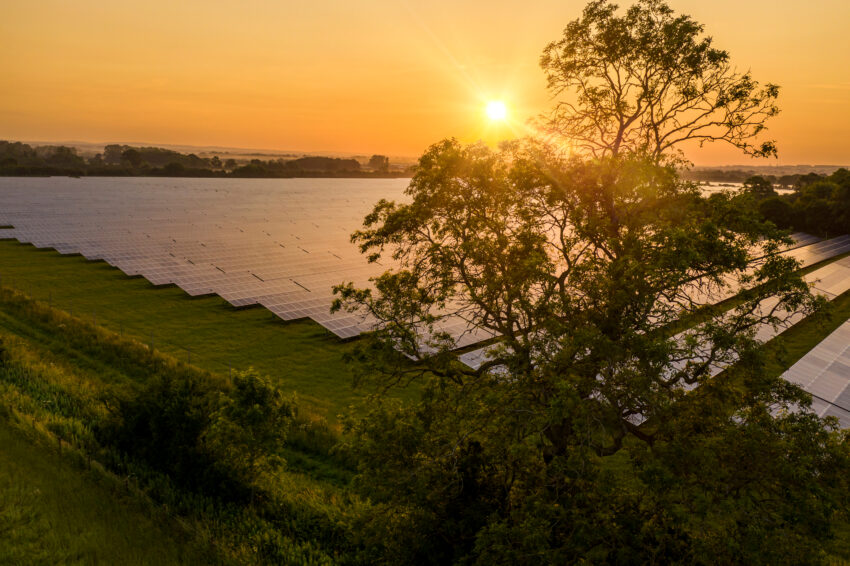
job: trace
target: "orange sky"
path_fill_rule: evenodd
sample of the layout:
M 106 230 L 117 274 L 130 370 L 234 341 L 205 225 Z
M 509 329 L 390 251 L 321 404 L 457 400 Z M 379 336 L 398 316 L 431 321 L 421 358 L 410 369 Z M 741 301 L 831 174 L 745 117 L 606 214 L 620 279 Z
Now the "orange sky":
M 537 60 L 546 43 L 558 38 L 565 24 L 578 16 L 585 2 L 573 0 L 431 0 L 411 3 L 397 0 L 227 1 L 104 1 L 4 0 L 0 30 L 3 46 L 0 52 L 0 139 L 142 142 L 417 156 L 431 143 L 453 135 L 467 141 L 508 137 L 510 128 L 489 126 L 483 112 L 486 99 L 504 98 L 517 125 L 551 104 Z M 780 83 L 782 114 L 768 126 L 780 145 L 780 164 L 850 164 L 850 4 L 844 0 L 711 0 L 669 0 L 672 6 L 697 18 L 741 69 L 751 69 L 758 80 Z M 716 146 L 688 155 L 696 164 L 746 163 L 738 153 Z

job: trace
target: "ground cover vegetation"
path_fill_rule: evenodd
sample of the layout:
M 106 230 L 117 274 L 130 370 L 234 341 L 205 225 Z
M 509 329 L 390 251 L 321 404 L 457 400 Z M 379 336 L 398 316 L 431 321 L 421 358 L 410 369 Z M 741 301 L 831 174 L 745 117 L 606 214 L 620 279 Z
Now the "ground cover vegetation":
M 408 175 L 406 171 L 390 171 L 389 160 L 386 156 L 373 155 L 363 167 L 358 160 L 318 156 L 307 156 L 291 158 L 237 160 L 232 158 L 223 160 L 217 156 L 206 157 L 155 147 L 136 147 L 114 144 L 105 146 L 103 152 L 87 158 L 78 154 L 76 148 L 65 146 L 33 146 L 20 142 L 0 141 L 0 176 L 37 176 L 56 175 L 79 176 L 137 176 L 272 178 L 311 177 L 395 177 Z
M 379 321 L 378 331 L 357 345 L 364 376 L 381 388 L 419 383 L 423 399 L 407 406 L 388 401 L 348 423 L 348 446 L 360 465 L 354 486 L 375 503 L 364 529 L 376 549 L 375 560 L 390 563 L 815 563 L 825 559 L 824 543 L 833 536 L 833 526 L 846 521 L 849 452 L 846 434 L 807 410 L 809 395 L 767 370 L 768 354 L 754 338 L 756 327 L 780 324 L 791 312 L 816 313 L 825 307 L 802 282 L 796 262 L 774 254 L 788 239 L 752 205 L 752 192 L 705 197 L 677 175 L 683 141 L 728 143 L 755 157 L 775 155 L 776 144 L 762 139 L 766 121 L 777 113 L 778 88 L 738 72 L 697 23 L 657 0 L 642 0 L 623 12 L 607 1 L 592 1 L 540 58 L 553 93 L 566 97 L 540 124 L 546 139 L 507 143 L 498 150 L 446 140 L 431 147 L 422 158 L 408 190 L 410 204 L 380 201 L 353 238 L 372 260 L 391 253 L 401 266 L 375 279 L 373 289 L 339 285 L 336 308 L 367 311 Z M 475 371 L 456 362 L 453 339 L 435 326 L 447 312 L 502 336 L 487 362 Z M 672 335 L 678 320 L 703 308 L 695 299 L 724 284 L 724 276 L 746 288 L 730 311 L 708 317 L 678 339 Z M 714 375 L 712 365 L 735 363 L 735 370 Z M 771 296 L 779 299 L 772 309 L 759 306 Z M 419 364 L 402 363 L 398 350 Z
M 117 481 L 107 481 L 93 473 L 85 472 L 57 452 L 56 447 L 39 444 L 32 435 L 11 429 L 4 420 L 0 422 L 0 559 L 3 564 L 57 565 L 84 564 L 168 565 L 186 563 L 215 563 L 216 557 L 192 538 L 176 521 L 168 519 L 123 492 L 123 485 Z
M 61 453 L 67 464 L 110 488 L 117 498 L 135 502 L 165 529 L 172 524 L 177 541 L 161 550 L 164 562 L 177 561 L 180 552 L 202 557 L 201 562 L 245 563 L 332 564 L 334 554 L 357 555 L 357 537 L 349 530 L 364 503 L 344 488 L 351 467 L 344 457 L 330 453 L 337 437 L 324 423 L 298 411 L 295 399 L 284 395 L 255 370 L 237 371 L 231 379 L 215 375 L 153 350 L 148 346 L 72 316 L 5 287 L 0 289 L 0 311 L 28 332 L 3 332 L 0 353 L 0 427 L 10 434 L 24 434 L 47 450 Z M 14 523 L 27 508 L 16 505 L 5 512 L 19 542 L 38 536 L 39 522 Z M 132 551 L 136 547 L 116 539 L 103 553 Z M 75 548 L 56 543 L 54 559 L 62 558 L 61 549 Z M 80 552 L 95 552 L 84 539 Z M 92 525 L 85 536 L 97 536 L 97 525 Z
M 0 240 L 0 281 L 66 312 L 153 347 L 157 350 L 216 374 L 227 376 L 233 371 L 246 369 L 250 366 L 270 378 L 281 390 L 297 393 L 300 407 L 309 413 L 324 416 L 333 427 L 337 425 L 339 415 L 364 399 L 366 394 L 346 386 L 352 379 L 352 373 L 344 358 L 352 345 L 343 343 L 321 326 L 309 320 L 284 322 L 262 307 L 235 309 L 219 297 L 191 297 L 175 286 L 155 287 L 141 277 L 129 277 L 103 261 L 91 262 L 80 256 L 66 256 L 52 250 L 42 250 L 10 240 Z M 5 331 L 16 332 L 14 320 L 0 322 Z M 414 392 L 402 394 L 413 399 Z

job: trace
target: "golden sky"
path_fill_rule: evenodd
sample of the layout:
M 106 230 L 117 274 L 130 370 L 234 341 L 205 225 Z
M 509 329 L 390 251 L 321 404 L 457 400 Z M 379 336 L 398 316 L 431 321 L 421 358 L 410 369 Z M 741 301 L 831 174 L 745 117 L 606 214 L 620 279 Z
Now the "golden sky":
M 509 137 L 511 128 L 488 123 L 483 109 L 488 99 L 505 99 L 515 128 L 552 104 L 537 60 L 545 44 L 559 37 L 564 26 L 581 13 L 583 0 L 427 0 L 198 1 L 4 0 L 0 28 L 0 139 L 181 144 L 417 156 L 430 144 L 451 135 L 466 141 Z M 740 70 L 750 69 L 758 80 L 781 84 L 781 115 L 768 125 L 780 148 L 779 164 L 850 164 L 850 3 L 845 0 L 670 0 L 670 5 L 702 22 L 719 47 L 729 50 Z M 699 165 L 749 162 L 739 154 L 717 145 L 688 154 Z

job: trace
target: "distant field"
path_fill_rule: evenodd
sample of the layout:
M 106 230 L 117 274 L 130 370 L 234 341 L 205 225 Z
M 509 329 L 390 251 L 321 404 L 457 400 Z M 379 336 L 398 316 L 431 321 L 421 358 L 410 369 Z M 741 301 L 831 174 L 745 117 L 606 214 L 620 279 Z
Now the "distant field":
M 178 531 L 173 524 L 164 524 L 161 517 L 152 518 L 137 500 L 123 496 L 88 473 L 75 467 L 53 451 L 34 444 L 0 421 L 0 564 L 54 565 L 91 564 L 152 565 L 189 564 L 209 564 L 212 558 L 194 547 L 190 541 L 181 539 Z
M 285 391 L 297 391 L 302 407 L 325 417 L 334 424 L 338 414 L 364 397 L 352 388 L 350 371 L 342 358 L 349 346 L 319 325 L 309 320 L 284 322 L 264 308 L 235 309 L 219 297 L 191 297 L 175 286 L 155 287 L 142 277 L 129 277 L 104 262 L 91 262 L 80 256 L 66 256 L 51 250 L 43 250 L 11 240 L 1 240 L 0 245 L 0 283 L 14 287 L 37 299 L 48 301 L 54 306 L 146 343 L 153 341 L 155 348 L 215 373 L 227 375 L 230 368 L 237 369 L 252 366 L 273 378 Z

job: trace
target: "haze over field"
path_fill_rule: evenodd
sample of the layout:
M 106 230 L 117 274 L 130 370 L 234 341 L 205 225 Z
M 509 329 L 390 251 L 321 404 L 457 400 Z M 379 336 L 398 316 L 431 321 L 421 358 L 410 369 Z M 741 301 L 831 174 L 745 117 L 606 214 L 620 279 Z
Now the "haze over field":
M 353 3 L 333 0 L 320 3 L 155 1 L 140 4 L 11 0 L 5 3 L 0 29 L 6 48 L 0 56 L 4 87 L 0 93 L 0 139 L 135 142 L 417 156 L 430 144 L 447 136 L 492 142 L 522 133 L 525 121 L 552 104 L 537 61 L 544 47 L 583 7 L 583 0 L 523 2 L 392 2 L 387 0 Z M 780 148 L 778 165 L 850 163 L 850 149 L 845 136 L 850 124 L 850 38 L 846 31 L 850 5 L 840 0 L 820 0 L 814 3 L 720 0 L 710 3 L 674 0 L 671 6 L 695 17 L 730 55 L 760 80 L 780 84 L 782 113 L 768 125 Z M 698 166 L 742 161 L 736 150 L 716 145 L 687 153 Z M 488 120 L 484 106 L 493 98 L 506 102 L 507 120 Z

